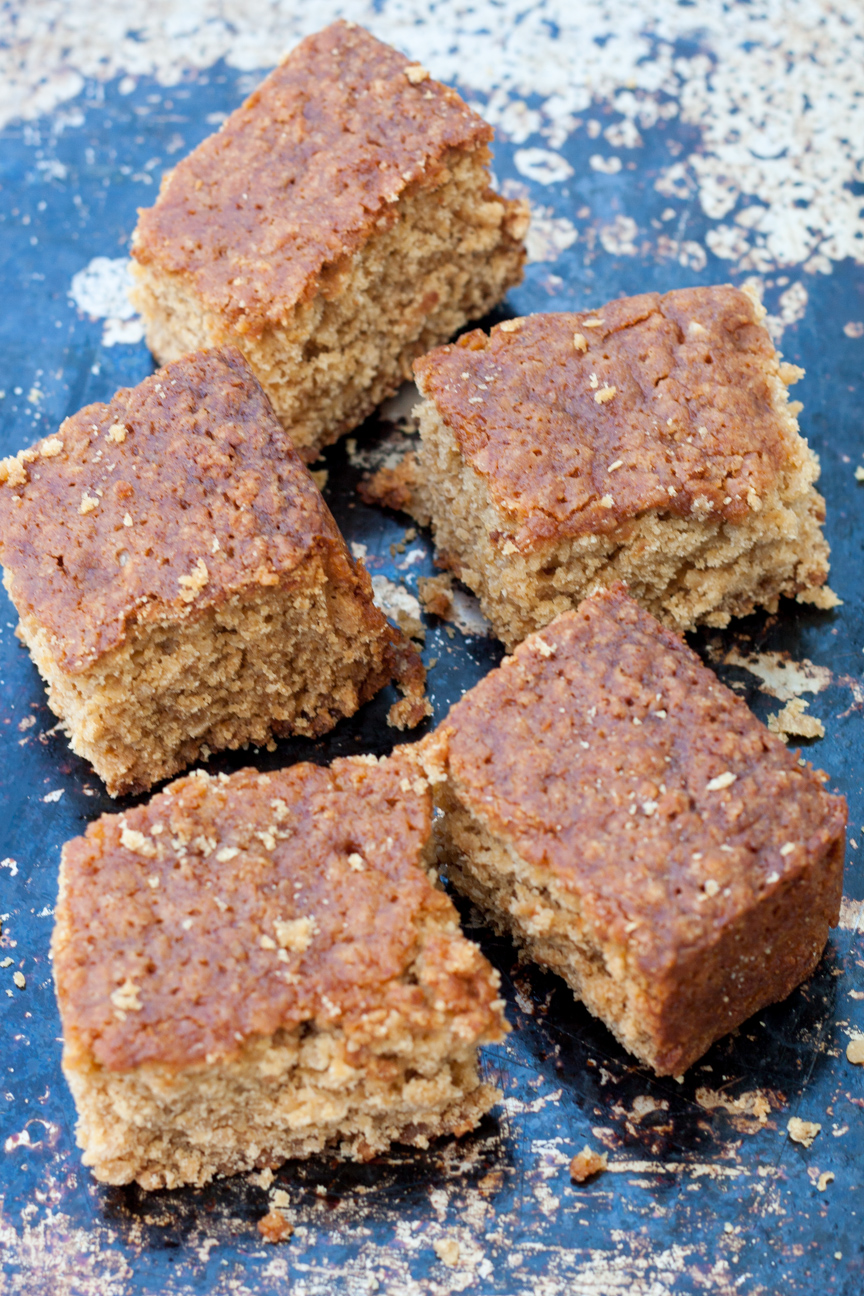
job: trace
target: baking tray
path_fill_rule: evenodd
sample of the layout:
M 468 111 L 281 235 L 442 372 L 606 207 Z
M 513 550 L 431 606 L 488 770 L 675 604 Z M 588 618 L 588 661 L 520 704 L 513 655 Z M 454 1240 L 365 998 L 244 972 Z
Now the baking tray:
M 793 682 L 827 730 L 806 752 L 850 801 L 850 837 L 843 917 L 813 978 L 782 1004 L 768 1008 L 721 1042 L 679 1083 L 654 1078 L 628 1056 L 555 977 L 518 963 L 512 944 L 494 937 L 471 907 L 461 904 L 464 924 L 502 974 L 513 1033 L 482 1056 L 485 1073 L 500 1085 L 505 1099 L 472 1136 L 442 1142 L 426 1152 L 398 1148 L 362 1167 L 323 1157 L 281 1168 L 269 1191 L 241 1176 L 197 1190 L 152 1193 L 98 1185 L 78 1164 L 72 1102 L 60 1071 L 60 1033 L 48 956 L 60 845 L 103 811 L 120 808 L 55 727 L 37 672 L 14 636 L 15 613 L 5 598 L 0 616 L 0 959 L 12 961 L 0 970 L 0 1294 L 92 1296 L 376 1292 L 421 1296 L 464 1291 L 535 1296 L 694 1293 L 860 1293 L 864 1288 L 864 1071 L 844 1058 L 849 1035 L 864 1029 L 864 947 L 857 932 L 864 886 L 862 541 L 861 500 L 861 338 L 843 322 L 864 320 L 864 273 L 848 261 L 827 274 L 794 272 L 810 299 L 805 312 L 775 306 L 787 281 L 764 276 L 769 303 L 786 325 L 781 349 L 804 367 L 802 429 L 821 458 L 834 587 L 844 604 L 830 613 L 785 602 L 779 611 L 691 638 L 695 647 L 764 719 L 782 704 L 766 689 Z M 92 319 L 69 298 L 70 281 L 95 257 L 124 258 L 138 205 L 152 204 L 161 171 L 205 136 L 256 80 L 219 63 L 167 90 L 153 81 L 92 83 L 51 117 L 6 127 L 0 155 L 0 409 L 3 455 L 53 431 L 63 417 L 152 371 L 149 355 L 130 321 Z M 499 317 L 551 309 L 592 308 L 617 295 L 728 280 L 730 264 L 703 250 L 706 220 L 691 193 L 659 194 L 653 183 L 681 146 L 694 147 L 689 127 L 661 119 L 646 131 L 634 165 L 600 170 L 591 159 L 613 153 L 604 140 L 577 128 L 559 148 L 573 174 L 551 185 L 516 168 L 513 142 L 495 145 L 498 183 L 530 196 L 560 256 L 533 264 Z M 365 547 L 368 570 L 416 592 L 417 578 L 434 572 L 429 535 L 405 542 L 406 519 L 364 506 L 355 489 L 363 474 L 399 445 L 398 406 L 326 452 L 327 499 L 347 539 Z M 385 726 L 389 690 L 321 741 L 281 741 L 277 749 L 214 757 L 211 771 L 389 750 L 399 736 Z M 501 659 L 495 640 L 427 618 L 425 650 L 435 719 Z M 597 235 L 635 207 L 643 225 L 675 229 L 680 256 L 622 253 Z M 255 1227 L 276 1190 L 296 1230 L 289 1243 L 266 1247 Z M 608 1151 L 609 1169 L 587 1185 L 570 1184 L 568 1160 L 586 1144 Z M 789 1141 L 786 1122 L 794 1115 L 822 1124 L 810 1149 Z M 443 1264 L 433 1244 L 446 1238 L 458 1242 L 458 1262 Z M 606 102 L 591 109 L 603 127 L 620 119 Z

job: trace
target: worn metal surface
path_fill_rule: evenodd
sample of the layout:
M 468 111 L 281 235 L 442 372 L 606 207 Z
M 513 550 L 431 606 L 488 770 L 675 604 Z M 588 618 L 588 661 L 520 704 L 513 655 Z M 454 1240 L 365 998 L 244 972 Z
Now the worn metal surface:
M 536 211 L 532 264 L 507 313 L 594 306 L 622 293 L 759 275 L 785 357 L 804 366 L 802 427 L 822 459 L 835 589 L 845 604 L 829 614 L 791 604 L 694 642 L 764 719 L 783 704 L 759 686 L 805 697 L 827 733 L 807 751 L 851 802 L 844 916 L 812 981 L 717 1045 L 680 1083 L 654 1079 L 628 1057 L 555 978 L 516 964 L 514 951 L 464 908 L 466 926 L 502 971 L 514 1033 L 484 1058 L 506 1099 L 475 1136 L 422 1152 L 402 1149 L 361 1168 L 324 1158 L 283 1168 L 267 1190 L 243 1176 L 199 1191 L 148 1193 L 98 1186 L 78 1164 L 72 1103 L 59 1070 L 59 1027 L 47 958 L 60 845 L 113 802 L 55 729 L 37 673 L 12 634 L 16 616 L 5 598 L 0 614 L 0 1293 L 105 1294 L 393 1292 L 413 1296 L 455 1292 L 661 1296 L 665 1293 L 860 1293 L 864 1288 L 864 1069 L 845 1060 L 847 1039 L 864 1028 L 864 944 L 857 932 L 864 891 L 862 544 L 861 493 L 864 273 L 854 259 L 862 172 L 842 172 L 855 120 L 836 126 L 834 108 L 862 33 L 851 5 L 731 6 L 729 19 L 752 27 L 726 36 L 718 7 L 651 6 L 660 16 L 642 40 L 638 4 L 586 4 L 582 29 L 563 29 L 565 14 L 537 5 L 522 44 L 511 6 L 443 7 L 419 45 L 412 45 L 411 4 L 393 10 L 394 39 L 455 80 L 448 51 L 458 50 L 462 85 L 502 127 L 494 167 L 509 192 L 528 192 Z M 104 6 L 71 35 L 59 29 L 88 6 L 37 3 L 6 12 L 42 35 L 22 38 L 0 159 L 0 454 L 53 430 L 65 415 L 143 377 L 153 366 L 132 321 L 106 299 L 104 264 L 73 290 L 84 311 L 68 296 L 73 278 L 96 258 L 123 259 L 138 205 L 151 203 L 161 171 L 212 129 L 257 78 L 241 70 L 271 62 L 279 45 L 331 18 L 332 5 L 294 7 L 300 19 L 237 4 L 234 32 L 217 29 L 205 3 L 159 47 L 178 5 Z M 434 570 L 427 535 L 401 546 L 406 521 L 365 507 L 353 490 L 364 468 L 386 451 L 393 425 L 373 423 L 327 453 L 328 499 L 348 539 L 366 547 L 369 570 L 409 589 Z M 428 621 L 425 650 L 436 717 L 501 658 L 494 640 Z M 390 749 L 386 694 L 321 742 L 281 742 L 277 750 L 213 759 L 211 769 Z M 744 162 L 728 129 L 737 87 L 770 105 Z M 254 1225 L 275 1195 L 296 1227 L 290 1243 L 265 1248 Z M 609 1151 L 609 1170 L 587 1186 L 570 1185 L 568 1160 L 587 1143 Z M 550 62 L 571 63 L 582 97 L 560 107 L 560 86 L 543 60 L 547 37 Z M 793 1115 L 822 1124 L 810 1149 L 789 1141 L 786 1124 Z M 387 3 L 346 8 L 387 37 Z M 248 35 L 258 17 L 258 45 L 230 66 L 214 60 Z M 786 52 L 773 46 L 772 14 L 789 18 Z M 812 663 L 790 681 L 770 652 Z M 495 59 L 470 61 L 485 20 Z M 785 97 L 796 62 L 812 99 Z M 433 1247 L 444 1238 L 459 1243 L 444 1264 Z M 820 157 L 833 174 L 814 190 Z M 817 68 L 819 91 L 807 81 L 807 59 Z

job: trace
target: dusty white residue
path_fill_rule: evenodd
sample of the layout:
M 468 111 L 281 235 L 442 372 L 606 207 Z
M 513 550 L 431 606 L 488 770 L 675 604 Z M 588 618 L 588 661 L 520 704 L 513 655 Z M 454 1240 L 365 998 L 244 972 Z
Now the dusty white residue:
M 562 1090 L 558 1089 L 547 1095 L 539 1096 L 535 1099 L 527 1102 L 513 1097 L 507 1097 L 502 1100 L 501 1107 L 510 1115 L 535 1113 L 539 1112 L 548 1104 L 558 1105 L 562 1096 Z
M 104 319 L 102 345 L 107 347 L 120 343 L 134 344 L 142 340 L 144 335 L 143 324 L 128 299 L 128 292 L 131 282 L 128 258 L 112 258 L 97 256 L 83 269 L 74 275 L 70 285 L 69 296 L 78 308 L 92 319 Z
M 796 663 L 783 653 L 771 652 L 743 654 L 733 647 L 723 657 L 724 664 L 743 668 L 761 680 L 760 690 L 782 701 L 788 701 L 805 693 L 817 694 L 829 686 L 833 680 L 829 668 L 816 665 L 806 659 Z
M 421 607 L 418 599 L 405 586 L 395 583 L 382 575 L 376 575 L 371 578 L 374 601 L 384 614 L 395 622 L 410 638 L 425 638 Z
M 190 68 L 208 69 L 220 58 L 242 71 L 268 68 L 303 36 L 340 16 L 358 21 L 476 99 L 503 136 L 521 146 L 515 164 L 534 181 L 552 185 L 570 178 L 571 165 L 559 150 L 577 129 L 617 151 L 592 155 L 595 169 L 614 174 L 641 146 L 644 134 L 662 118 L 677 118 L 697 132 L 696 148 L 671 160 L 656 183 L 661 194 L 685 202 L 695 197 L 710 223 L 707 245 L 740 272 L 803 264 L 806 271 L 830 273 L 833 263 L 847 257 L 864 260 L 864 221 L 854 183 L 861 180 L 857 143 L 864 135 L 864 100 L 860 97 L 864 12 L 859 0 L 836 0 L 829 6 L 813 0 L 703 0 L 691 7 L 671 0 L 586 0 L 579 5 L 543 0 L 526 7 L 521 0 L 440 0 L 431 11 L 426 0 L 307 0 L 276 6 L 265 0 L 190 0 L 180 8 L 171 0 L 31 0 L 11 17 L 11 36 L 0 49 L 0 126 L 16 117 L 34 118 L 82 92 L 87 77 L 103 82 L 121 76 L 120 92 L 129 92 L 143 75 L 174 86 Z M 609 107 L 619 119 L 602 123 Z
M 454 588 L 452 592 L 452 611 L 449 619 L 464 635 L 483 636 L 489 636 L 491 632 L 491 626 L 481 611 L 479 603 L 475 596 L 459 588 Z
M 860 927 L 864 908 L 864 901 L 856 900 L 843 896 L 841 902 L 841 909 L 838 927 L 845 930 L 858 931 Z
M 636 243 L 638 228 L 635 220 L 630 217 L 618 215 L 612 223 L 601 227 L 599 235 L 602 246 L 611 255 L 636 256 L 638 249 Z
M 573 168 L 563 156 L 551 150 L 539 148 L 529 148 L 525 149 L 517 149 L 514 155 L 514 163 L 517 171 L 528 179 L 544 185 L 559 183 L 568 179 L 574 174 Z
M 572 221 L 565 217 L 555 217 L 553 207 L 531 207 L 531 222 L 526 239 L 526 244 L 529 264 L 555 261 L 561 253 L 572 245 L 578 237 L 578 232 Z

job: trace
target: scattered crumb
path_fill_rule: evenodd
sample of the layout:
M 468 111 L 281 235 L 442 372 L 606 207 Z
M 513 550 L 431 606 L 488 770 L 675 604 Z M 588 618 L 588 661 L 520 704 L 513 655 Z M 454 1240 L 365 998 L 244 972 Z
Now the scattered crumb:
M 26 988 L 26 980 L 24 974 L 18 970 L 13 973 L 13 980 L 15 985 L 22 990 Z
M 451 619 L 453 611 L 453 587 L 451 578 L 447 573 L 433 577 L 420 577 L 417 582 L 420 601 L 426 613 L 437 616 L 445 620 Z
M 123 847 L 134 854 L 153 859 L 157 854 L 157 846 L 139 831 L 124 827 L 121 832 L 120 840 Z
M 23 718 L 18 725 L 19 732 L 23 732 L 28 729 L 34 726 L 36 722 L 35 716 L 29 716 Z
M 860 482 L 864 481 L 864 467 L 858 465 L 855 469 L 854 474 L 856 481 Z
M 478 1190 L 482 1195 L 486 1196 L 494 1194 L 500 1191 L 504 1183 L 504 1175 L 502 1170 L 494 1170 L 489 1172 L 478 1181 Z
M 290 1238 L 294 1231 L 294 1227 L 278 1209 L 271 1208 L 269 1212 L 258 1221 L 257 1228 L 265 1242 L 275 1244 L 285 1241 Z
M 852 1039 L 848 1044 L 846 1050 L 846 1058 L 851 1063 L 859 1065 L 864 1065 L 864 1036 L 860 1036 Z
M 435 1240 L 433 1247 L 438 1257 L 443 1263 L 449 1267 L 454 1267 L 458 1265 L 460 1257 L 460 1246 L 458 1241 L 453 1238 L 443 1238 Z
M 410 638 L 425 642 L 425 630 L 421 618 L 421 608 L 418 599 L 403 586 L 395 583 L 382 575 L 374 575 L 372 579 L 373 595 L 376 605 Z
M 791 1117 L 788 1122 L 787 1129 L 791 1140 L 809 1148 L 821 1130 L 821 1124 L 807 1121 L 797 1117 Z
M 405 74 L 407 78 L 412 85 L 420 84 L 429 79 L 429 72 L 419 64 L 409 64 L 405 69 Z
M 209 582 L 209 572 L 203 559 L 199 556 L 191 573 L 178 577 L 178 583 L 182 588 L 179 597 L 184 603 L 191 603 Z
M 0 484 L 6 483 L 11 487 L 24 486 L 28 480 L 27 472 L 21 459 L 17 456 L 10 456 L 0 460 Z
M 265 1165 L 263 1170 L 255 1170 L 254 1174 L 246 1175 L 250 1182 L 257 1188 L 268 1188 L 276 1177 L 273 1173 L 269 1165 Z
M 836 1179 L 834 1173 L 830 1171 L 825 1171 L 820 1174 L 816 1184 L 818 1191 L 823 1192 L 826 1190 L 828 1183 L 832 1182 Z
M 279 947 L 297 953 L 303 953 L 310 945 L 317 929 L 317 924 L 314 919 L 307 916 L 293 920 L 285 921 L 277 920 L 274 924 Z
M 581 1184 L 607 1168 L 607 1153 L 597 1153 L 586 1144 L 583 1150 L 574 1156 L 570 1162 L 569 1171 L 571 1180 Z
M 796 602 L 815 606 L 821 610 L 829 610 L 843 605 L 843 601 L 827 585 L 823 585 L 803 591 L 796 596 Z
M 329 473 L 327 469 L 314 470 L 310 470 L 310 475 L 320 491 L 324 490 L 328 481 Z
M 117 1013 L 125 1015 L 127 1011 L 141 1011 L 142 1007 L 139 996 L 139 988 L 128 976 L 123 984 L 113 991 L 109 997 Z
M 816 717 L 803 714 L 810 704 L 805 699 L 795 697 L 791 699 L 781 711 L 774 715 L 769 716 L 767 724 L 770 731 L 786 741 L 787 736 L 797 736 L 807 738 L 821 738 L 825 736 L 825 725 Z

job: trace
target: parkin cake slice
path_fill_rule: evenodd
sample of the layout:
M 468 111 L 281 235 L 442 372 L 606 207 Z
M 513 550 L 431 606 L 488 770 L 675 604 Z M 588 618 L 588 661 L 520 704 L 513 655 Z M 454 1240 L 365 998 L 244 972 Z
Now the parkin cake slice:
M 483 610 L 508 649 L 592 592 L 623 579 L 636 599 L 663 623 L 681 632 L 702 623 L 718 627 L 761 606 L 775 611 L 781 594 L 829 608 L 838 601 L 826 587 L 828 548 L 823 536 L 824 502 L 814 488 L 819 465 L 797 428 L 798 404 L 788 402 L 787 386 L 803 375 L 798 367 L 781 362 L 763 322 L 764 310 L 752 294 L 727 285 L 646 294 L 609 303 L 596 312 L 548 314 L 507 321 L 486 334 L 476 330 L 416 361 L 421 442 L 417 457 L 379 475 L 366 492 L 386 504 L 406 508 L 425 524 L 431 521 L 440 557 L 479 596 Z
M 113 795 L 146 789 L 209 751 L 269 741 L 274 734 L 322 734 L 397 676 L 407 696 L 394 705 L 393 723 L 415 725 L 429 710 L 423 695 L 424 671 L 416 651 L 374 606 L 368 574 L 351 557 L 324 501 L 239 351 L 229 347 L 187 356 L 103 404 L 90 405 L 65 421 L 56 434 L 0 464 L 0 554 L 6 587 L 19 615 L 19 632 L 49 688 L 49 704 L 67 728 L 73 750 L 91 761 Z
M 412 360 L 491 308 L 522 276 L 528 204 L 505 201 L 491 189 L 489 144 L 493 131 L 456 93 L 359 26 L 341 21 L 302 41 L 222 127 L 165 176 L 155 207 L 142 210 L 133 241 L 134 301 L 145 319 L 148 344 L 161 363 L 186 351 L 231 341 L 242 348 L 304 460 L 356 425 L 409 376 Z
M 440 860 L 448 877 L 537 962 L 560 974 L 625 1047 L 660 1074 L 680 1075 L 716 1041 L 764 1005 L 783 999 L 815 969 L 840 910 L 847 804 L 824 789 L 827 776 L 798 761 L 700 661 L 678 636 L 658 624 L 618 586 L 590 598 L 531 637 L 453 707 L 445 723 L 421 745 L 442 813 Z
M 365 1161 L 397 1140 L 424 1148 L 433 1137 L 470 1131 L 498 1096 L 478 1075 L 478 1045 L 500 1040 L 507 1029 L 497 974 L 460 929 L 456 910 L 431 871 L 431 795 L 419 767 L 399 749 L 392 758 L 359 757 L 336 760 L 329 769 L 306 763 L 264 775 L 248 768 L 228 777 L 195 772 L 124 815 L 104 815 L 63 849 L 52 960 L 64 1036 L 63 1065 L 78 1111 L 77 1135 L 85 1163 L 102 1182 L 172 1188 L 332 1149 L 344 1156 Z

